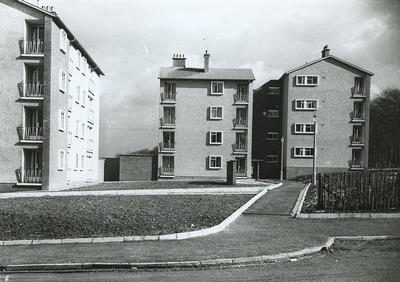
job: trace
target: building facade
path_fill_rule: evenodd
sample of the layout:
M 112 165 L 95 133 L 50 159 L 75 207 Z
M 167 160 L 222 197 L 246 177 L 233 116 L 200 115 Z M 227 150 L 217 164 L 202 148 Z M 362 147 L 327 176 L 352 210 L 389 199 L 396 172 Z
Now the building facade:
M 210 54 L 204 54 L 204 68 L 186 68 L 184 55 L 173 55 L 173 67 L 162 67 L 159 72 L 160 86 L 160 110 L 159 145 L 159 177 L 164 179 L 177 178 L 221 179 L 226 177 L 226 163 L 230 160 L 237 160 L 237 177 L 251 177 L 251 172 L 252 90 L 252 84 L 254 77 L 251 69 L 225 69 L 209 67 Z
M 104 74 L 51 7 L 41 8 L 22 0 L 0 0 L 0 28 L 2 36 L 0 36 L 0 74 L 1 90 L 0 119 L 2 126 L 2 134 L 0 134 L 0 183 L 15 183 L 22 186 L 38 186 L 45 190 L 57 190 L 97 181 L 98 177 L 99 91 L 100 76 Z
M 314 147 L 314 131 L 317 136 L 317 172 L 360 170 L 368 167 L 369 106 L 370 98 L 370 86 L 372 73 L 368 71 L 329 54 L 327 46 L 323 49 L 321 58 L 289 71 L 285 72 L 279 80 L 268 82 L 254 92 L 254 116 L 253 139 L 253 166 L 258 165 L 260 172 L 259 178 L 279 178 L 280 167 L 282 162 L 284 176 L 288 179 L 298 176 L 312 174 Z M 314 114 L 318 125 L 314 128 Z M 283 159 L 280 155 L 283 150 Z

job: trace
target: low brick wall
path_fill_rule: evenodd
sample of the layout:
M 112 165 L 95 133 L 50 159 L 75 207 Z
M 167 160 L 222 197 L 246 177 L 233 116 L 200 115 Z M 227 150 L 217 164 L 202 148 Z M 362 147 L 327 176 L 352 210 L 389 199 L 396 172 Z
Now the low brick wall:
M 130 181 L 153 180 L 157 179 L 157 155 L 141 154 L 132 154 L 130 155 L 120 155 L 120 164 L 119 181 Z

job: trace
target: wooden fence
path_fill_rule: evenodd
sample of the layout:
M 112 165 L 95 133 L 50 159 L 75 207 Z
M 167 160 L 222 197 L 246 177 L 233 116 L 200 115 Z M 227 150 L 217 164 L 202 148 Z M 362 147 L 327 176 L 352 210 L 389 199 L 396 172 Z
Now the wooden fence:
M 317 209 L 329 212 L 387 212 L 400 210 L 400 169 L 388 169 L 386 170 L 371 170 L 356 172 L 326 173 L 321 173 L 317 175 Z

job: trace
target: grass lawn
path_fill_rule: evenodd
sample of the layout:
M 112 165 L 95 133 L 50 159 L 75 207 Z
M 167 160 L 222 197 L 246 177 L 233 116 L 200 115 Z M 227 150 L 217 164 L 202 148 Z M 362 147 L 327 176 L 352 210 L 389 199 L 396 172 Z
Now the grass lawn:
M 125 236 L 134 235 L 155 235 L 197 230 L 218 224 L 231 214 L 252 197 L 252 195 L 190 195 L 185 196 L 85 196 L 63 197 L 21 198 L 0 200 L 0 240 L 69 238 L 84 237 Z
M 108 182 L 95 185 L 88 186 L 71 189 L 72 191 L 95 190 L 120 190 L 143 189 L 165 189 L 188 188 L 207 188 L 230 187 L 241 187 L 260 186 L 260 184 L 243 184 L 229 185 L 224 181 L 139 181 L 137 182 Z M 269 183 L 265 183 L 266 185 Z

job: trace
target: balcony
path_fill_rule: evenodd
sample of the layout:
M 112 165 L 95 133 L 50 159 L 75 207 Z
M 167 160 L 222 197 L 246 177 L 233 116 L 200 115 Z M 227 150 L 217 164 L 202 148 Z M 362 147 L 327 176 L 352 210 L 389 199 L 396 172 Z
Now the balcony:
M 159 176 L 162 178 L 173 178 L 174 176 L 174 167 L 160 167 L 159 170 Z
M 44 54 L 43 49 L 44 51 L 44 41 L 39 39 L 35 40 L 28 40 L 25 43 L 23 39 L 20 41 L 22 45 L 23 55 L 36 56 L 43 56 Z
M 242 178 L 247 177 L 246 173 L 246 169 L 244 168 L 237 168 L 236 175 L 236 177 L 238 177 Z
M 249 102 L 249 95 L 244 93 L 237 93 L 233 95 L 234 100 L 234 104 L 248 104 Z
M 366 98 L 366 90 L 363 88 L 359 88 L 353 87 L 351 88 L 352 98 Z
M 351 146 L 362 146 L 366 145 L 364 143 L 364 139 L 362 137 L 358 136 L 351 136 L 350 138 Z
M 232 144 L 233 152 L 235 154 L 240 154 L 247 153 L 247 144 L 243 143 L 237 143 L 239 144 L 234 143 L 236 144 Z
M 40 186 L 42 183 L 42 170 L 40 169 L 21 169 L 21 168 L 16 170 L 17 181 L 17 185 L 24 186 L 24 185 L 29 186 Z
M 247 129 L 248 125 L 248 123 L 247 119 L 238 118 L 233 120 L 233 125 L 234 129 Z
M 19 85 L 22 100 L 23 99 L 29 99 L 42 100 L 43 98 L 44 86 L 43 82 L 37 81 L 33 82 L 30 82 L 26 83 L 20 82 Z
M 361 170 L 365 169 L 363 167 L 363 162 L 361 160 L 357 159 L 354 159 L 349 162 L 350 166 L 350 169 L 353 170 Z
M 20 142 L 29 143 L 42 143 L 43 141 L 43 128 L 41 127 L 24 127 L 20 126 L 19 128 L 18 126 L 18 132 L 20 140 Z
M 351 121 L 354 122 L 365 122 L 365 113 L 361 112 L 353 111 L 354 112 L 350 113 Z
M 175 143 L 173 142 L 160 142 L 159 144 L 160 152 L 163 153 L 171 153 L 175 152 Z
M 93 124 L 94 124 L 94 112 L 93 110 L 89 110 L 88 113 L 88 120 L 87 118 L 88 123 Z
M 162 117 L 164 118 L 160 118 L 160 123 L 162 128 L 174 128 L 176 126 L 175 121 L 175 117 Z
M 176 102 L 176 93 L 174 92 L 162 92 L 164 93 L 160 93 L 160 99 L 162 104 L 175 104 Z

